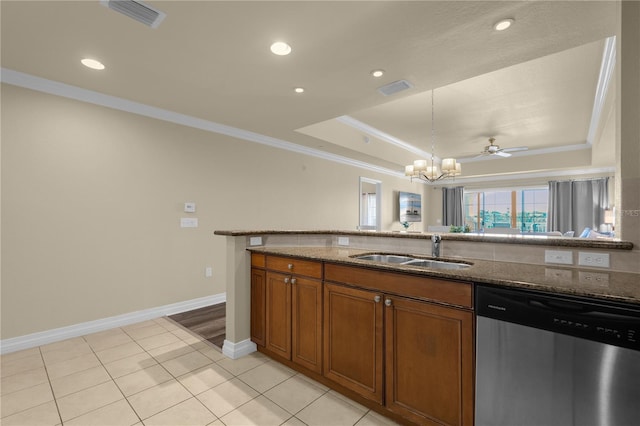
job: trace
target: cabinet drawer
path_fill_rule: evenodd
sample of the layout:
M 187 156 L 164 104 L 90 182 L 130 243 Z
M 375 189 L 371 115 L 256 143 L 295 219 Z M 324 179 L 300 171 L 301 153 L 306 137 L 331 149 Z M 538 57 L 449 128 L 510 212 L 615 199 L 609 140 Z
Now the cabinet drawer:
M 292 258 L 271 256 L 267 256 L 266 261 L 266 268 L 270 270 L 305 276 L 316 278 L 322 278 L 322 263 L 313 261 L 303 260 L 296 258 Z
M 265 255 L 263 254 L 255 253 L 251 253 L 251 266 L 255 268 L 264 268 L 265 266 Z
M 423 299 L 469 308 L 472 308 L 472 284 L 467 282 L 446 280 L 424 276 L 412 275 L 341 265 L 327 263 L 324 268 L 325 274 L 325 281 L 332 281 L 398 295 Z

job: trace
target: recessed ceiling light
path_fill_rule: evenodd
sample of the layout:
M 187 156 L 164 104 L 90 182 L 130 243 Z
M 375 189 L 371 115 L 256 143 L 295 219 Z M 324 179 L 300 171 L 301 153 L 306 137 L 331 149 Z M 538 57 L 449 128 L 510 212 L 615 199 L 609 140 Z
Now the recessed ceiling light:
M 284 42 L 276 42 L 272 44 L 270 48 L 273 54 L 280 55 L 280 56 L 287 55 L 292 52 L 291 51 L 291 46 Z
M 384 70 L 373 70 L 371 73 L 372 76 L 377 78 L 382 76 L 384 74 Z
M 510 18 L 506 18 L 508 19 L 503 19 L 499 21 L 494 25 L 494 29 L 497 31 L 503 31 L 509 28 L 514 23 L 514 19 Z
M 100 62 L 94 59 L 86 58 L 85 58 L 81 60 L 81 63 L 85 66 L 89 68 L 97 70 L 101 70 L 105 69 L 105 65 Z
M 304 88 L 300 87 L 297 87 L 293 90 L 297 93 L 299 93 L 299 94 L 304 92 L 305 91 Z

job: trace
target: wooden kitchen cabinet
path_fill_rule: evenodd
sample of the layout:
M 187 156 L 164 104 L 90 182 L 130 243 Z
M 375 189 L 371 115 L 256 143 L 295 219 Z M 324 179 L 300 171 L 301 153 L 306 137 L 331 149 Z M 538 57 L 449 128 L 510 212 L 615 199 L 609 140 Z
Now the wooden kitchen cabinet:
M 264 352 L 278 359 L 286 359 L 303 368 L 299 371 L 319 373 L 317 380 L 357 399 L 362 403 L 394 418 L 422 425 L 446 425 L 473 426 L 474 396 L 474 345 L 473 292 L 471 283 L 392 271 L 385 271 L 342 264 L 323 263 L 281 256 L 262 255 L 262 260 L 252 261 L 252 338 Z
M 349 389 L 369 399 L 383 404 L 383 314 L 382 295 L 375 292 L 337 285 L 325 283 L 324 294 L 324 376 Z
M 261 314 L 258 303 L 253 303 L 254 298 L 252 294 L 252 340 L 272 353 L 294 362 L 320 374 L 322 367 L 322 336 L 321 332 L 322 322 L 322 263 L 285 257 L 267 256 L 265 264 L 264 307 L 264 315 Z M 253 329 L 260 330 L 259 324 L 254 327 L 254 322 L 264 325 L 264 340 L 259 342 L 259 336 L 254 336 Z M 254 287 L 259 288 L 259 273 L 254 277 L 252 268 L 252 293 Z
M 417 301 L 394 296 L 385 296 L 385 347 L 386 351 L 385 368 L 386 380 L 385 404 L 388 409 L 419 424 L 442 425 L 471 425 L 473 421 L 473 316 L 472 312 L 430 303 Z
M 338 265 L 325 264 L 325 334 L 324 376 L 368 398 L 381 403 L 389 410 L 417 424 L 438 425 L 473 425 L 473 319 L 470 283 L 452 281 Z M 399 296 L 395 291 L 411 294 L 415 299 Z
M 291 276 L 267 270 L 266 280 L 266 348 L 275 353 L 290 360 L 291 356 L 291 291 L 290 284 Z

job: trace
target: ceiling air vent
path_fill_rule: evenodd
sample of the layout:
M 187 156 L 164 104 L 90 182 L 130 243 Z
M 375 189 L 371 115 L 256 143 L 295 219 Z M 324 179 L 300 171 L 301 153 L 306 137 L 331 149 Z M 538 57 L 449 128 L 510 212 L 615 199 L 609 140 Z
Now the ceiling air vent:
M 388 96 L 413 87 L 413 84 L 406 80 L 400 80 L 388 84 L 377 89 L 382 95 Z
M 166 14 L 142 2 L 133 0 L 100 0 L 101 4 L 113 10 L 123 14 L 144 24 L 152 28 L 157 28 L 166 16 Z

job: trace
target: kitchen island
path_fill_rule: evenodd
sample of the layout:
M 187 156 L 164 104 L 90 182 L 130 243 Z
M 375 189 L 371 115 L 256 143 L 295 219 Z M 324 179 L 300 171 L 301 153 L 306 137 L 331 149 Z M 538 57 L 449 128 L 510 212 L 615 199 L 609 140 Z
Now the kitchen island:
M 225 274 L 227 307 L 226 339 L 223 349 L 227 356 L 236 358 L 256 350 L 250 338 L 250 250 L 260 250 L 286 256 L 301 256 L 321 261 L 328 260 L 380 269 L 403 269 L 427 276 L 467 280 L 477 282 L 535 288 L 542 290 L 587 296 L 640 304 L 640 251 L 629 242 L 624 241 L 545 237 L 527 239 L 510 236 L 491 236 L 479 237 L 460 234 L 442 234 L 442 257 L 472 262 L 473 266 L 465 270 L 434 270 L 405 266 L 375 264 L 352 258 L 352 255 L 372 252 L 403 253 L 428 257 L 431 253 L 431 233 L 415 233 L 318 230 L 218 230 L 213 233 L 226 238 Z M 610 258 L 610 268 L 585 268 L 576 266 L 579 253 L 607 253 Z M 571 265 L 545 263 L 546 250 L 562 251 L 570 254 L 573 260 Z
M 256 349 L 399 421 L 420 424 L 473 424 L 474 364 L 474 288 L 477 283 L 593 298 L 640 306 L 640 273 L 545 263 L 545 250 L 563 250 L 574 258 L 573 248 L 583 253 L 608 251 L 612 265 L 625 265 L 624 256 L 637 256 L 631 243 L 608 241 L 583 241 L 569 243 L 562 239 L 541 239 L 530 245 L 511 238 L 469 241 L 463 236 L 443 234 L 443 260 L 469 263 L 470 267 L 459 269 L 435 269 L 405 264 L 385 263 L 359 258 L 366 254 L 392 253 L 427 259 L 431 256 L 431 234 L 310 231 L 216 231 L 227 238 L 227 292 L 230 320 L 224 351 L 228 356 L 236 357 Z M 429 397 L 416 397 L 427 392 Z

